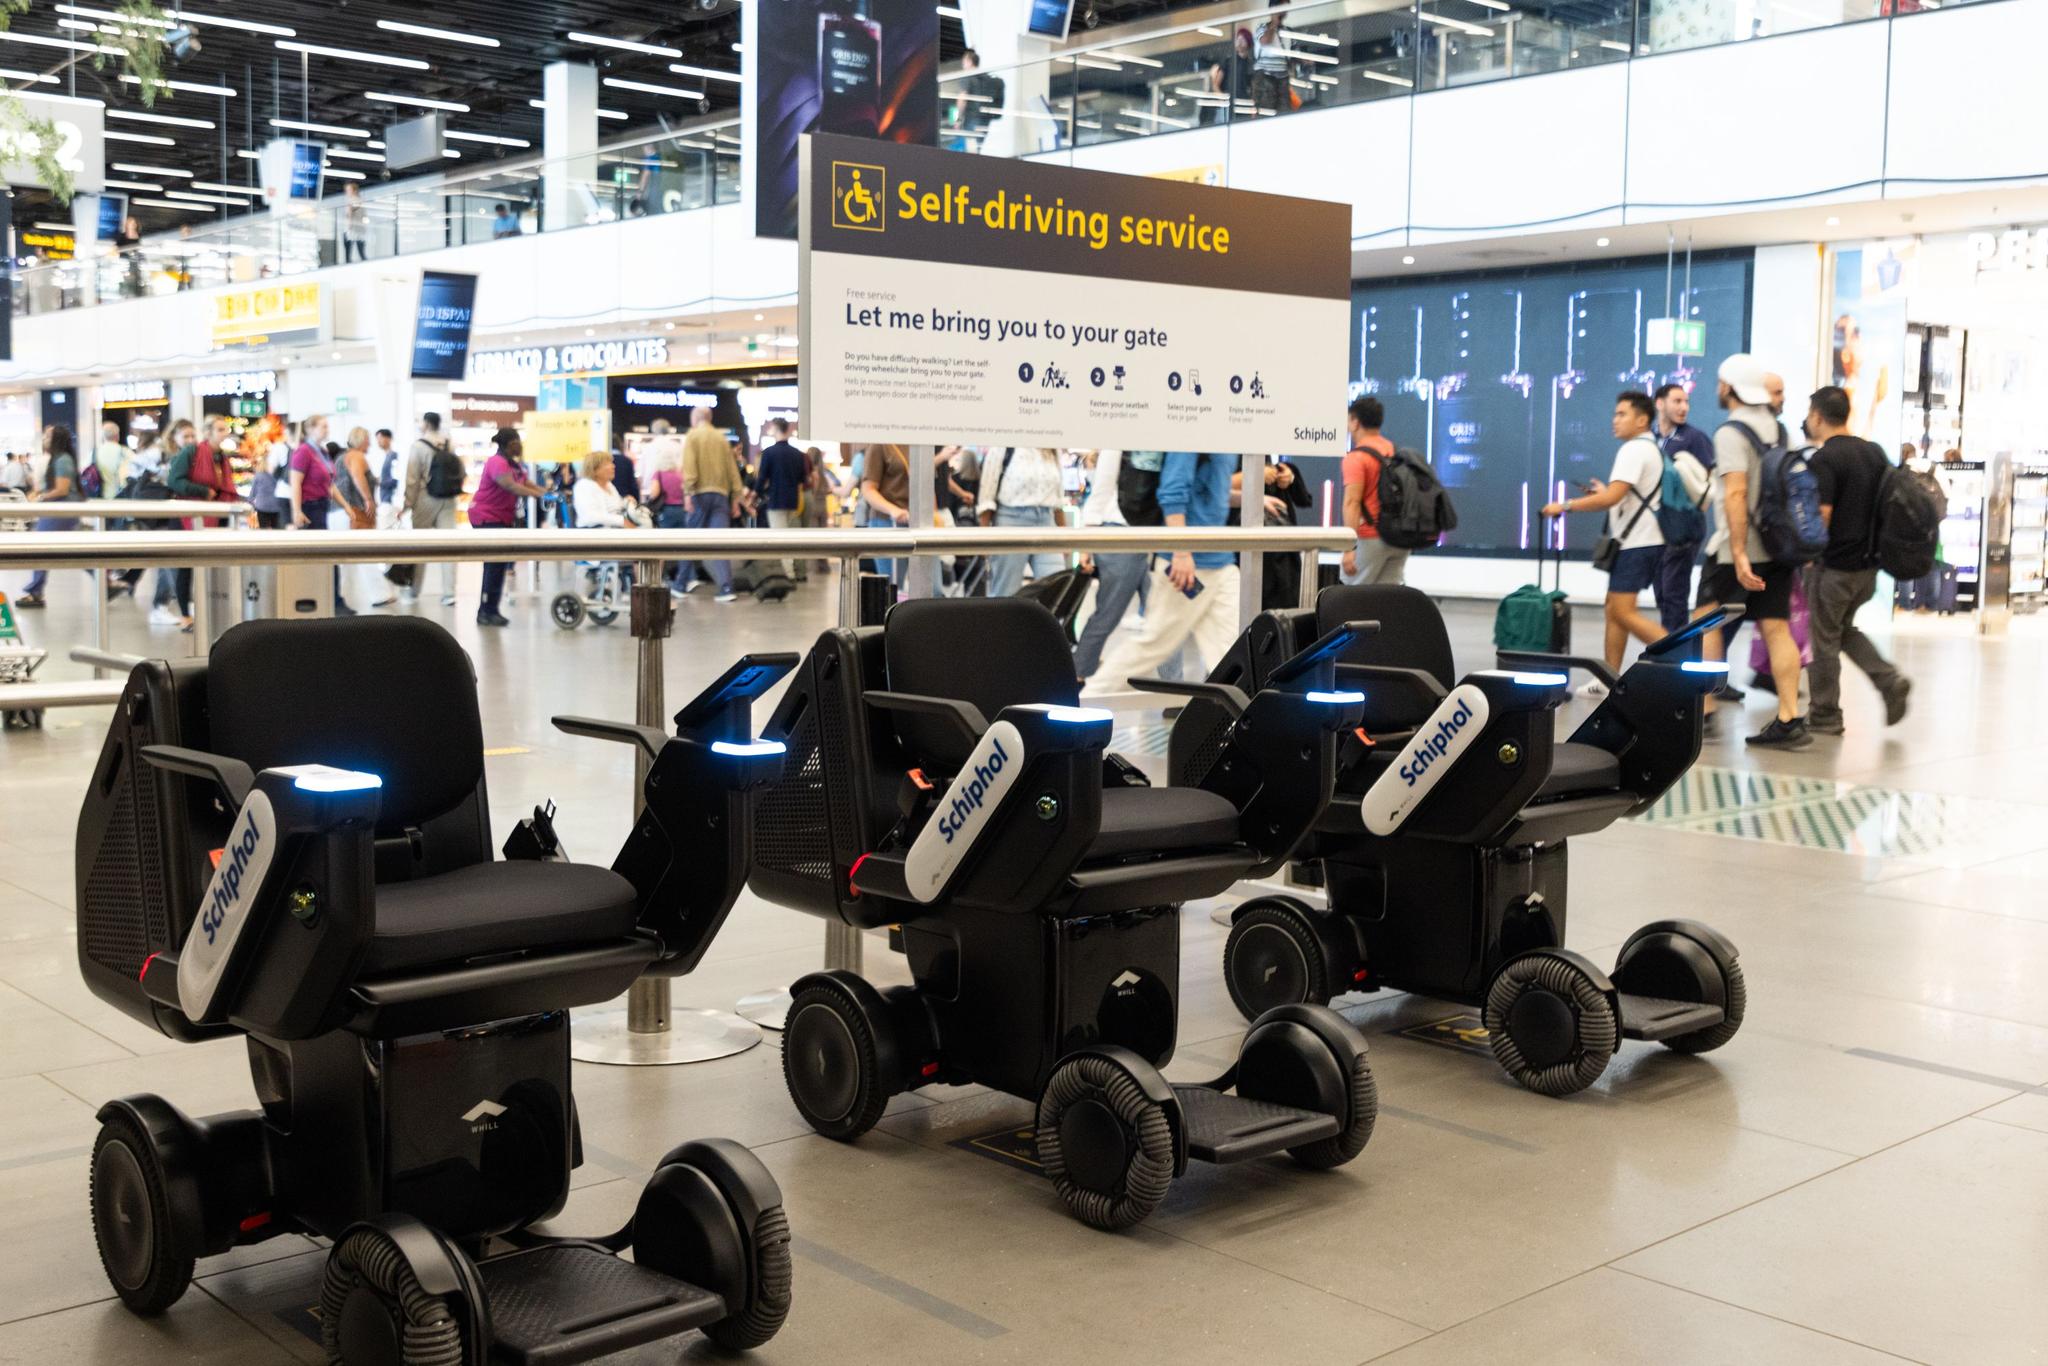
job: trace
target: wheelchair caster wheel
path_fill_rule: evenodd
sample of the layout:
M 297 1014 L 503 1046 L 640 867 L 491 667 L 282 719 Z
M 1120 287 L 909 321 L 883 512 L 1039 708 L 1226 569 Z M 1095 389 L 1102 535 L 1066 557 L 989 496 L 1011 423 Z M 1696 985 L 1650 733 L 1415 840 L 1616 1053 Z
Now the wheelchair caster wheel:
M 786 1018 L 783 1040 L 783 1072 L 790 1096 L 808 1124 L 823 1136 L 846 1141 L 866 1133 L 880 1118 L 891 1093 L 882 1076 L 882 1059 L 888 1019 L 863 1001 L 858 990 L 833 975 L 817 975 L 799 983 Z
M 586 614 L 585 604 L 579 596 L 565 592 L 555 596 L 550 605 L 550 617 L 558 627 L 567 630 L 576 629 L 582 622 Z
M 1495 1057 L 1505 1071 L 1528 1089 L 1550 1096 L 1568 1096 L 1592 1084 L 1603 1072 L 1619 1043 L 1619 1017 L 1611 986 L 1587 961 L 1565 950 L 1536 950 L 1509 961 L 1497 971 L 1487 993 L 1483 1018 Z
M 591 609 L 589 613 L 590 619 L 593 623 L 599 626 L 608 626 L 614 623 L 618 618 L 619 612 L 616 607 L 602 607 Z
M 1312 917 L 1316 914 L 1300 901 L 1287 897 L 1260 897 L 1239 906 L 1225 945 L 1225 976 L 1231 999 L 1247 1021 L 1255 1021 L 1265 1012 L 1279 1006 L 1301 1004 L 1325 1005 L 1336 993 L 1331 989 L 1329 962 Z
M 489 1330 L 482 1284 L 472 1261 L 444 1238 L 409 1216 L 388 1216 L 382 1221 L 354 1225 L 335 1243 L 328 1256 L 319 1303 L 323 1346 L 330 1362 L 352 1366 L 483 1366 L 488 1348 Z M 454 1293 L 436 1294 L 422 1282 L 455 1285 Z
M 1176 1161 L 1172 1124 L 1165 1104 L 1155 1098 L 1125 1064 L 1105 1056 L 1085 1054 L 1067 1058 L 1056 1067 L 1038 1103 L 1036 1147 L 1038 1158 L 1062 1200 L 1076 1217 L 1095 1228 L 1114 1231 L 1132 1227 L 1148 1216 L 1164 1196 L 1174 1176 Z
M 192 1230 L 179 1230 L 171 1207 L 169 1174 L 165 1171 L 165 1156 L 141 1126 L 125 1114 L 114 1114 L 104 1121 L 94 1145 L 90 1173 L 90 1202 L 95 1239 L 106 1275 L 123 1302 L 138 1315 L 156 1315 L 178 1300 L 191 1283 L 194 1267 Z
M 664 1157 L 641 1197 L 630 1228 L 634 1262 L 718 1293 L 727 1305 L 727 1316 L 703 1327 L 704 1335 L 728 1350 L 743 1351 L 764 1345 L 779 1332 L 791 1308 L 793 1271 L 789 1226 L 778 1185 L 756 1156 L 730 1140 L 709 1140 L 684 1145 Z
M 1666 1047 L 1678 1052 L 1696 1054 L 1711 1051 L 1729 1042 L 1740 1029 L 1746 1009 L 1746 982 L 1732 943 L 1707 926 L 1696 921 L 1677 920 L 1654 923 L 1638 929 L 1624 944 L 1611 975 L 1618 991 L 1671 1001 L 1698 1002 L 1722 1006 L 1724 1018 L 1710 1026 L 1660 1039 Z
M 1368 1059 L 1368 1042 L 1355 1026 L 1325 1006 L 1282 1006 L 1262 1014 L 1247 1034 L 1238 1056 L 1236 1089 L 1239 1096 L 1334 1115 L 1342 1126 L 1336 1135 L 1286 1150 L 1298 1163 L 1316 1170 L 1343 1166 L 1361 1153 L 1372 1135 L 1378 1109 L 1376 1085 Z

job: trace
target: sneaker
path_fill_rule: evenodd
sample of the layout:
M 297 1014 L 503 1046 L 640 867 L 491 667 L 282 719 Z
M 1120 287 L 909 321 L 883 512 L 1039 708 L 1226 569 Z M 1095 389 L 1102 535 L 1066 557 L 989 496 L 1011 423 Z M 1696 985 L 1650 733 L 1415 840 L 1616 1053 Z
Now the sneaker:
M 1741 703 L 1746 696 L 1746 692 L 1724 681 L 1713 691 L 1712 696 L 1718 701 L 1733 703 Z
M 1909 696 L 1912 686 L 1911 679 L 1901 676 L 1894 687 L 1884 694 L 1886 726 L 1896 725 L 1907 713 Z
M 682 594 L 687 595 L 692 594 L 696 592 L 703 582 L 703 580 L 697 579 L 692 579 L 686 583 L 682 589 Z
M 731 603 L 737 601 L 738 594 L 730 590 L 716 594 L 714 601 L 718 603 L 725 604 Z
M 372 608 L 384 608 L 393 606 L 397 600 L 393 597 L 387 597 L 374 601 L 371 605 Z
M 13 599 L 13 604 L 16 608 L 27 609 L 40 609 L 46 606 L 44 598 L 37 594 L 25 593 Z
M 1844 722 L 1840 715 L 1829 717 L 1810 714 L 1805 718 L 1807 730 L 1814 735 L 1839 736 L 1844 734 Z
M 1796 718 L 1789 722 L 1774 717 L 1763 730 L 1746 738 L 1746 742 L 1749 746 L 1798 750 L 1810 747 L 1812 740 L 1805 718 Z
M 359 613 L 345 602 L 337 601 L 335 605 L 335 617 L 353 617 Z
M 1609 694 L 1609 690 L 1606 685 L 1597 679 L 1590 679 L 1577 690 L 1577 696 L 1590 700 L 1605 699 Z
M 410 605 L 419 602 L 419 593 L 413 589 L 401 589 L 399 599 L 403 604 Z
M 457 597 L 453 594 L 446 594 L 441 598 L 440 603 L 442 607 L 454 607 L 457 603 Z
M 671 584 L 668 589 L 671 600 L 680 600 L 686 595 L 684 590 Z
M 181 624 L 182 618 L 178 613 L 165 605 L 156 605 L 149 611 L 148 622 L 153 625 L 172 625 Z
M 502 627 L 509 626 L 509 619 L 497 612 L 486 610 L 480 610 L 476 617 L 476 624 L 484 626 Z

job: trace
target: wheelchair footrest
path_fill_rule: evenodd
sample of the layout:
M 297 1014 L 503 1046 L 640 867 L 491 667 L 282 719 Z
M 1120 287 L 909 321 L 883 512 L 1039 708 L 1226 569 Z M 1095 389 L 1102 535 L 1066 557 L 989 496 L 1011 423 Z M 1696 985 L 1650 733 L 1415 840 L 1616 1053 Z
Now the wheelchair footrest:
M 1314 1111 L 1242 1097 L 1200 1086 L 1176 1085 L 1174 1089 L 1184 1115 L 1189 1156 L 1206 1162 L 1226 1164 L 1272 1155 L 1303 1144 L 1337 1135 L 1340 1127 L 1336 1117 Z
M 727 1314 L 721 1296 L 626 1260 L 594 1244 L 567 1243 L 525 1249 L 479 1263 L 493 1331 L 492 1360 L 519 1366 L 567 1366 L 592 1360 L 715 1322 Z
M 1692 1033 L 1721 1023 L 1726 1015 L 1722 1007 L 1704 1003 L 1677 1001 L 1619 992 L 1621 1020 L 1624 1038 L 1637 1040 L 1656 1041 Z

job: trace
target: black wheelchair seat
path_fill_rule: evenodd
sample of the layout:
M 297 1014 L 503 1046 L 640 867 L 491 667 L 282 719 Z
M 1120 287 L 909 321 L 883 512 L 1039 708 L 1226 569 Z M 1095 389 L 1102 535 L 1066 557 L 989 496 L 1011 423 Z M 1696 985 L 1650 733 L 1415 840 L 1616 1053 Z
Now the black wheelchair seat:
M 1618 756 L 1594 745 L 1570 742 L 1558 742 L 1553 746 L 1550 772 L 1535 795 L 1537 800 L 1579 794 L 1616 791 L 1621 785 L 1621 770 Z
M 383 973 L 620 938 L 633 932 L 639 908 L 633 885 L 614 871 L 596 865 L 565 862 L 493 862 L 468 865 L 443 874 L 378 886 L 376 925 L 361 969 L 366 973 Z
M 1100 829 L 1084 856 L 1084 863 L 1143 854 L 1232 846 L 1240 839 L 1240 813 L 1233 804 L 1214 792 L 1190 788 L 1123 787 L 1103 789 Z

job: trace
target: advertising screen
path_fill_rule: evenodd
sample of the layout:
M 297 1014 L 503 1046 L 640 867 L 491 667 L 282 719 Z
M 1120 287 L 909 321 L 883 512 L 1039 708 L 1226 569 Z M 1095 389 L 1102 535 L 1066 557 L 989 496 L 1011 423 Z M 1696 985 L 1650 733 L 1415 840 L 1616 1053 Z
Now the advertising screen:
M 1028 23 L 1028 29 L 1031 33 L 1056 40 L 1064 40 L 1067 36 L 1071 18 L 1072 0 L 1031 0 Z
M 1688 284 L 1682 268 L 1670 284 L 1670 315 L 1706 324 L 1706 355 L 1682 359 L 1646 351 L 1647 323 L 1667 314 L 1665 261 L 1640 261 L 1356 283 L 1352 295 L 1352 394 L 1372 394 L 1383 403 L 1387 439 L 1424 456 L 1452 496 L 1460 521 L 1444 548 L 1471 554 L 1519 554 L 1533 551 L 1543 534 L 1539 508 L 1609 474 L 1616 449 L 1610 422 L 1617 393 L 1678 382 L 1693 392 L 1692 424 L 1710 432 L 1718 423 L 1714 376 L 1721 359 L 1748 346 L 1751 260 L 1745 253 L 1694 259 Z M 1587 550 L 1600 532 L 1602 518 L 1568 518 L 1568 547 Z
M 292 145 L 291 165 L 289 185 L 289 198 L 294 201 L 318 201 L 322 195 L 322 183 L 325 148 L 323 144 L 307 142 L 297 142 Z
M 747 58 L 758 63 L 754 157 L 756 234 L 794 239 L 797 235 L 799 138 L 806 133 L 830 133 L 929 146 L 937 140 L 938 15 L 930 0 L 872 0 L 863 7 L 851 7 L 832 0 L 764 0 L 747 8 L 759 34 L 748 38 Z
M 123 224 L 127 217 L 128 197 L 123 194 L 103 194 L 98 196 L 96 205 L 95 240 L 102 242 L 115 242 L 120 235 Z
M 414 379 L 459 380 L 465 377 L 477 280 L 477 276 L 425 270 L 422 276 L 417 308 L 411 374 Z

